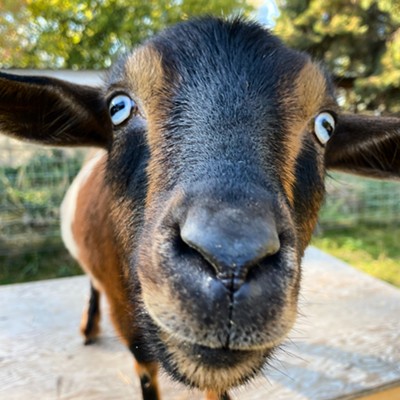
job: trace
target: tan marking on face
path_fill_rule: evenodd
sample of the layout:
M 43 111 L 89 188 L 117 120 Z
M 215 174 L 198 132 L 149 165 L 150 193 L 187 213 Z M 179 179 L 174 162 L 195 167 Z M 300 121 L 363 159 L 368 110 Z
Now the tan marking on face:
M 165 177 L 165 172 L 160 166 L 163 155 L 162 136 L 161 134 L 163 129 L 169 107 L 169 100 L 176 77 L 164 69 L 162 59 L 162 55 L 150 44 L 139 48 L 130 56 L 125 65 L 125 70 L 129 83 L 142 106 L 147 120 L 148 136 L 148 141 L 151 153 L 150 163 L 148 167 L 149 174 L 152 178 L 149 183 L 147 199 L 147 206 L 152 202 L 153 194 L 157 192 L 162 185 Z
M 158 98 L 163 91 L 164 81 L 164 71 L 163 71 L 161 54 L 150 45 L 138 47 L 127 60 L 125 64 L 125 71 L 129 86 L 131 87 L 137 98 L 143 105 L 143 110 L 147 119 L 157 112 Z
M 283 184 L 286 195 L 293 206 L 294 199 L 293 190 L 295 179 L 295 173 L 296 161 L 303 145 L 303 132 L 312 117 L 318 113 L 326 95 L 326 79 L 317 65 L 309 61 L 299 73 L 295 82 L 293 91 L 283 93 L 283 106 L 287 111 L 288 117 L 286 121 L 286 140 L 284 144 L 286 157 L 283 166 Z

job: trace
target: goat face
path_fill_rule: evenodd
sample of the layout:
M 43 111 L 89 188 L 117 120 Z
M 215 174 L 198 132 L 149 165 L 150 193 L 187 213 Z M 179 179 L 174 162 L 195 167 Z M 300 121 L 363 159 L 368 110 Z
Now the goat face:
M 332 92 L 324 74 L 304 55 L 287 49 L 275 38 L 258 26 L 237 21 L 229 23 L 213 20 L 203 20 L 176 26 L 137 50 L 111 75 L 109 99 L 124 94 L 133 100 L 136 108 L 123 127 L 116 125 L 116 135 L 109 163 L 110 182 L 115 183 L 116 205 L 138 190 L 130 188 L 134 181 L 137 186 L 138 171 L 131 169 L 132 177 L 120 174 L 120 168 L 138 151 L 125 144 L 140 141 L 148 150 L 146 172 L 148 188 L 142 199 L 146 210 L 140 235 L 131 235 L 129 248 L 138 245 L 130 260 L 130 270 L 139 284 L 149 331 L 155 334 L 148 338 L 168 369 L 185 382 L 198 387 L 225 390 L 250 376 L 259 369 L 272 349 L 280 343 L 294 323 L 300 278 L 300 259 L 309 241 L 323 196 L 324 148 L 313 132 L 313 117 L 325 109 L 333 114 L 336 107 Z M 119 226 L 129 226 L 137 209 L 126 202 L 125 211 L 118 207 Z
M 245 381 L 259 370 L 273 350 L 285 337 L 295 320 L 300 278 L 300 261 L 311 236 L 323 196 L 325 168 L 332 168 L 371 176 L 396 178 L 400 177 L 400 159 L 397 154 L 400 144 L 399 119 L 342 115 L 337 108 L 329 79 L 306 55 L 288 49 L 269 33 L 257 25 L 239 20 L 227 22 L 209 18 L 182 24 L 170 29 L 137 49 L 113 68 L 105 91 L 47 78 L 22 77 L 0 73 L 0 128 L 3 133 L 20 139 L 61 146 L 94 145 L 108 149 L 105 184 L 110 201 L 98 201 L 96 213 L 103 212 L 114 233 L 112 240 L 121 270 L 105 276 L 103 286 L 120 287 L 124 292 L 122 304 L 129 295 L 131 304 L 126 308 L 136 336 L 140 336 L 147 346 L 147 360 L 160 360 L 171 375 L 189 385 L 221 393 Z

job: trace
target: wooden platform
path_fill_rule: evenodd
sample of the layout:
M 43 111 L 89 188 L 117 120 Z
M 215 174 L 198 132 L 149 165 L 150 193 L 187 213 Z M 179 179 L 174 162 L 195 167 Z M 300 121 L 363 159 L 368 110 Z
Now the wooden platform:
M 248 400 L 352 399 L 361 398 L 372 400 L 384 399 L 393 400 L 400 399 L 400 291 L 384 283 L 358 272 L 349 266 L 311 247 L 304 262 L 304 276 L 300 307 L 301 315 L 294 330 L 270 367 L 266 368 L 265 374 L 250 385 L 235 392 L 233 398 Z M 87 298 L 88 282 L 86 276 L 0 287 L 0 400 L 44 400 L 48 399 L 111 400 L 140 400 L 138 382 L 132 370 L 132 359 L 128 352 L 118 341 L 105 314 L 103 321 L 103 332 L 100 342 L 91 346 L 83 346 L 78 331 L 80 315 Z M 194 392 L 190 393 L 164 377 L 161 382 L 165 400 L 201 399 L 201 394 Z

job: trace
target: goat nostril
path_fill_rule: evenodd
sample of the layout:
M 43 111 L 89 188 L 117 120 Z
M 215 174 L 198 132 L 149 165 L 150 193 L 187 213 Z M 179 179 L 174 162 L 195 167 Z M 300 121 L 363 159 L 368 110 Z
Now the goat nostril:
M 277 232 L 274 230 L 270 230 L 268 240 L 266 240 L 262 251 L 263 255 L 263 258 L 270 256 L 272 256 L 279 252 L 281 245 L 281 241 L 279 237 Z
M 186 253 L 196 254 L 202 258 L 204 260 L 211 266 L 215 273 L 219 271 L 218 265 L 215 261 L 212 255 L 207 250 L 207 249 L 201 246 L 197 243 L 196 242 L 189 239 L 189 237 L 185 236 L 184 236 L 181 231 L 180 240 L 180 248 L 185 250 Z
M 273 219 L 266 216 L 251 218 L 251 223 L 243 224 L 241 218 L 249 220 L 249 215 L 237 210 L 225 210 L 211 211 L 201 208 L 190 209 L 184 222 L 180 227 L 180 240 L 190 249 L 202 257 L 213 270 L 217 277 L 224 285 L 232 290 L 237 290 L 249 277 L 249 271 L 267 259 L 271 262 L 274 255 L 279 253 L 281 242 Z

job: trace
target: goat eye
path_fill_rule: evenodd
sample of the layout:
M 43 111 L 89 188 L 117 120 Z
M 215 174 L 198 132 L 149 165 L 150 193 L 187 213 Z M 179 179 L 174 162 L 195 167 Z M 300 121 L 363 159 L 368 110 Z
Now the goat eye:
M 116 95 L 110 102 L 109 105 L 109 110 L 111 118 L 113 125 L 119 125 L 130 117 L 132 109 L 134 109 L 136 106 L 134 102 L 131 98 L 126 95 Z
M 334 131 L 335 127 L 335 119 L 330 113 L 326 112 L 322 112 L 315 118 L 314 125 L 314 132 L 318 139 L 322 144 L 326 144 L 330 138 Z

